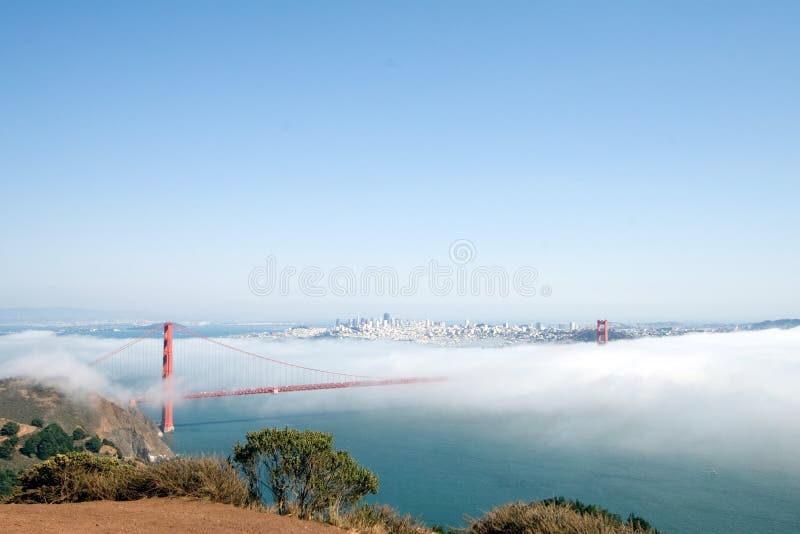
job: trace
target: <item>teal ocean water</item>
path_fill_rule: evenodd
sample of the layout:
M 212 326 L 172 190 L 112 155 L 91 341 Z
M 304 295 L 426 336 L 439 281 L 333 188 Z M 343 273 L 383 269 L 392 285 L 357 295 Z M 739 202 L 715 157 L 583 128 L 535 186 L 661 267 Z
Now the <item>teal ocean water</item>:
M 173 448 L 181 454 L 212 453 L 228 454 L 233 444 L 249 431 L 268 426 L 311 428 L 334 433 L 336 447 L 349 450 L 359 462 L 376 472 L 381 479 L 381 491 L 371 501 L 387 503 L 430 524 L 462 526 L 466 515 L 476 516 L 496 505 L 511 501 L 539 499 L 562 495 L 601 505 L 623 516 L 633 511 L 666 532 L 744 533 L 759 532 L 791 533 L 800 531 L 800 478 L 777 470 L 755 470 L 742 467 L 728 467 L 679 457 L 669 458 L 596 449 L 589 443 L 581 446 L 555 447 L 538 441 L 535 421 L 524 414 L 487 417 L 481 414 L 430 410 L 413 413 L 399 410 L 367 410 L 299 412 L 293 409 L 291 395 L 200 401 L 179 406 L 176 411 L 177 430 L 167 438 Z

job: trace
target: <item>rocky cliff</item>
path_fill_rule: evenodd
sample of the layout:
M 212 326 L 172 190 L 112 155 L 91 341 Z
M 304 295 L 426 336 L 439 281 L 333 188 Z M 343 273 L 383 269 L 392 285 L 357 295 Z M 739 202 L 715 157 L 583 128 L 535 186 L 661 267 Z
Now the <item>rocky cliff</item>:
M 147 461 L 175 456 L 170 448 L 162 441 L 158 427 L 136 407 L 123 407 L 97 394 L 86 392 L 66 392 L 51 384 L 42 384 L 29 379 L 12 378 L 0 380 L 0 419 L 15 421 L 22 424 L 30 423 L 35 417 L 41 419 L 45 424 L 56 423 L 69 433 L 79 426 L 90 434 L 113 441 L 122 456 Z

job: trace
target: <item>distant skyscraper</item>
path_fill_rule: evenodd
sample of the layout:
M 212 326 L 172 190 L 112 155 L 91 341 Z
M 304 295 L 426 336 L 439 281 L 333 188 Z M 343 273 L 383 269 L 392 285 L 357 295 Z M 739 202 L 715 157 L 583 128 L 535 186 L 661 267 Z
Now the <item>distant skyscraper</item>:
M 389 322 L 391 322 L 391 317 L 390 313 L 386 312 L 383 315 L 383 320 Z

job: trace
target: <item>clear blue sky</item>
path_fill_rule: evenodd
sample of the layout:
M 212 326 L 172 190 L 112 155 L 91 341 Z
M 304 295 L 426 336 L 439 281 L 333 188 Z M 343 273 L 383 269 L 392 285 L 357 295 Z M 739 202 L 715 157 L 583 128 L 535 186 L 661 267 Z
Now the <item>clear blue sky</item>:
M 748 320 L 800 315 L 798 228 L 800 221 L 800 3 L 744 1 L 526 2 L 1 2 L 0 16 L 0 307 L 70 306 L 106 310 L 143 310 L 155 318 L 318 319 L 386 311 L 418 317 L 529 320 L 648 320 L 673 319 Z M 432 258 L 447 262 L 449 243 L 463 237 L 476 243 L 476 265 L 535 266 L 554 293 L 548 298 L 437 297 L 419 294 L 418 298 L 255 296 L 247 288 L 248 273 L 273 253 L 281 266 L 393 265 L 401 272 Z

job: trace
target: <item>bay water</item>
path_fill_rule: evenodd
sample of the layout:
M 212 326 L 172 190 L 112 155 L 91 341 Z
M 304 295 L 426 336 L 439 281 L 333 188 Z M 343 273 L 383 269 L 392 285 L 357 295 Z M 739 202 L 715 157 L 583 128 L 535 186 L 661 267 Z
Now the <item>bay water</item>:
M 390 504 L 401 512 L 418 516 L 429 525 L 465 526 L 467 516 L 476 517 L 495 506 L 508 502 L 536 500 L 561 495 L 606 507 L 624 518 L 632 511 L 665 532 L 745 533 L 756 532 L 792 533 L 800 531 L 800 478 L 777 470 L 758 470 L 740 466 L 728 467 L 680 457 L 652 456 L 593 448 L 592 443 L 568 447 L 555 447 L 537 441 L 536 421 L 525 413 L 488 418 L 481 414 L 428 411 L 415 413 L 384 409 L 339 411 L 335 409 L 303 413 L 292 409 L 291 393 L 286 395 L 204 400 L 179 405 L 176 410 L 176 431 L 165 438 L 178 454 L 214 453 L 227 456 L 236 442 L 244 440 L 247 432 L 266 427 L 309 428 L 333 433 L 336 448 L 348 450 L 358 461 L 380 477 L 380 492 L 369 501 Z M 322 396 L 327 392 L 308 393 Z

